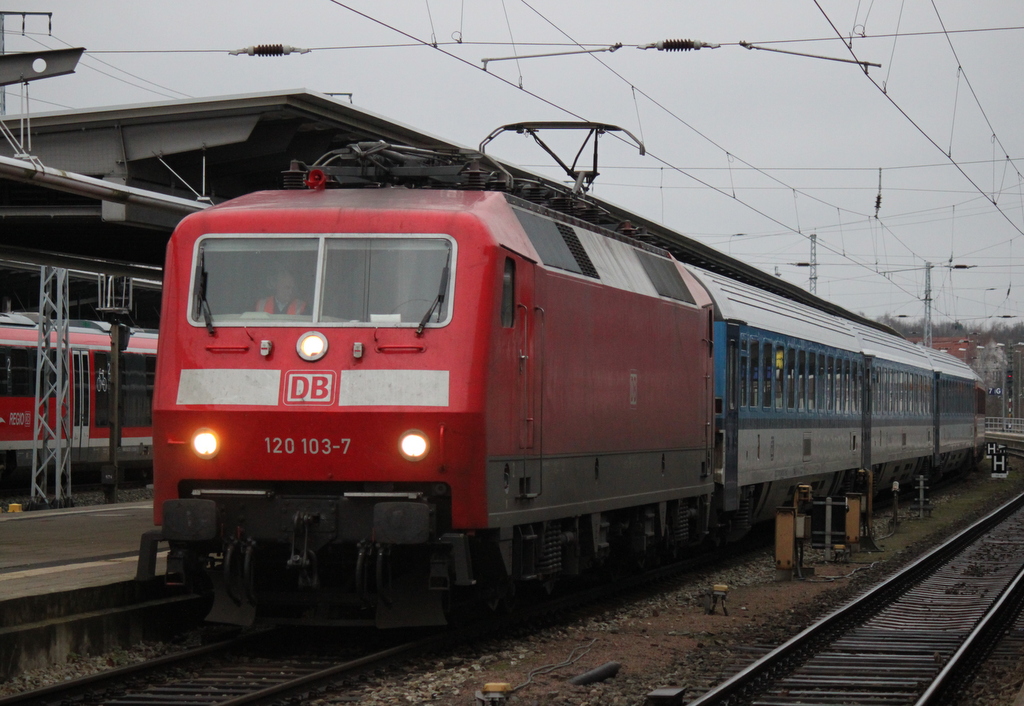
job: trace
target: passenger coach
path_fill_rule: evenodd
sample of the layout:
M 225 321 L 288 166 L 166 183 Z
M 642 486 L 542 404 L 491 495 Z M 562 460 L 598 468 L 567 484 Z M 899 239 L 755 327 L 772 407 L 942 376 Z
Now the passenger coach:
M 716 354 L 716 480 L 722 507 L 734 535 L 742 534 L 754 523 L 774 518 L 775 508 L 790 501 L 798 483 L 811 485 L 815 495 L 833 495 L 851 487 L 858 469 L 872 469 L 875 490 L 889 487 L 893 482 L 908 483 L 919 473 L 933 479 L 960 470 L 980 457 L 983 433 L 977 422 L 979 378 L 969 367 L 953 357 L 852 321 L 846 320 L 705 270 L 694 270 L 715 301 L 715 341 L 723 341 Z

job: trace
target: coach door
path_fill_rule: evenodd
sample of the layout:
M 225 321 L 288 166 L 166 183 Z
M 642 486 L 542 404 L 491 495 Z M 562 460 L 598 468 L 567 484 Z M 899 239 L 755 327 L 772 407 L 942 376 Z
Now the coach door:
M 739 370 L 739 325 L 730 322 L 726 327 L 726 346 L 725 397 L 723 401 L 724 425 L 724 445 L 723 484 L 724 488 L 723 509 L 729 511 L 738 509 L 739 495 L 738 470 L 739 390 L 740 379 Z
M 90 411 L 90 361 L 88 351 L 80 350 L 72 350 L 72 357 L 72 460 L 85 460 L 89 445 Z
M 522 471 L 518 481 L 517 495 L 521 498 L 535 498 L 541 493 L 543 440 L 542 427 L 543 403 L 543 368 L 544 310 L 539 304 L 537 268 L 533 263 L 520 261 L 516 287 L 516 326 L 518 333 L 519 433 L 519 443 L 522 454 Z

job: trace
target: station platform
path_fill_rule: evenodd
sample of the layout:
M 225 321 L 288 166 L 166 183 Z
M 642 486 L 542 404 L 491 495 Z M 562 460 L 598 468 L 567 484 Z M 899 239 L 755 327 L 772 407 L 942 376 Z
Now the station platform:
M 63 509 L 0 514 L 0 601 L 118 583 L 134 579 L 140 538 L 144 532 L 153 528 L 152 502 L 139 502 Z
M 141 583 L 135 580 L 141 534 L 153 528 L 152 502 L 141 502 L 0 514 L 0 681 L 30 669 L 66 660 L 70 654 L 99 654 L 117 647 L 125 648 L 144 640 L 162 640 L 202 619 L 197 599 L 178 588 L 163 584 L 166 550 L 158 554 L 157 580 Z

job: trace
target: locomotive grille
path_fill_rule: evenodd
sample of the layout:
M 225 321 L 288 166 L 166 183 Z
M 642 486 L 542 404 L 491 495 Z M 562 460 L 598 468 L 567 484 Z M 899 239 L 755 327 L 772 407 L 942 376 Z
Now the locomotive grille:
M 752 511 L 753 507 L 752 496 L 751 492 L 745 492 L 740 499 L 739 505 L 733 518 L 733 529 L 745 531 L 750 529 L 752 525 Z
M 689 528 L 688 509 L 684 503 L 678 503 L 672 516 L 671 529 L 671 536 L 675 544 L 685 544 L 689 539 Z
M 581 270 L 583 275 L 597 279 L 601 278 L 580 241 L 578 236 L 573 228 L 561 223 L 555 223 L 556 227 L 561 234 L 566 244 Z
M 537 573 L 541 575 L 550 575 L 555 574 L 561 571 L 562 564 L 561 530 L 557 525 L 551 524 L 545 528 L 543 545 L 541 558 L 537 566 Z

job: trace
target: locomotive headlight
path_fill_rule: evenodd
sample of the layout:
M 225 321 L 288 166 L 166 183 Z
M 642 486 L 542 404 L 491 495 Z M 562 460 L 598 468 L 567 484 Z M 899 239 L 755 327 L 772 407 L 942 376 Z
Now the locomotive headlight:
M 304 334 L 298 339 L 296 347 L 299 356 L 305 360 L 310 361 L 314 361 L 320 359 L 326 353 L 328 346 L 327 338 L 321 333 L 317 331 L 312 331 Z
M 210 429 L 203 428 L 196 431 L 192 438 L 192 450 L 201 458 L 210 459 L 217 455 L 219 448 L 219 440 L 216 434 Z
M 429 443 L 427 437 L 421 432 L 417 430 L 410 430 L 402 435 L 399 445 L 399 449 L 402 456 L 408 460 L 412 461 L 416 461 L 420 460 L 426 456 L 429 449 Z

